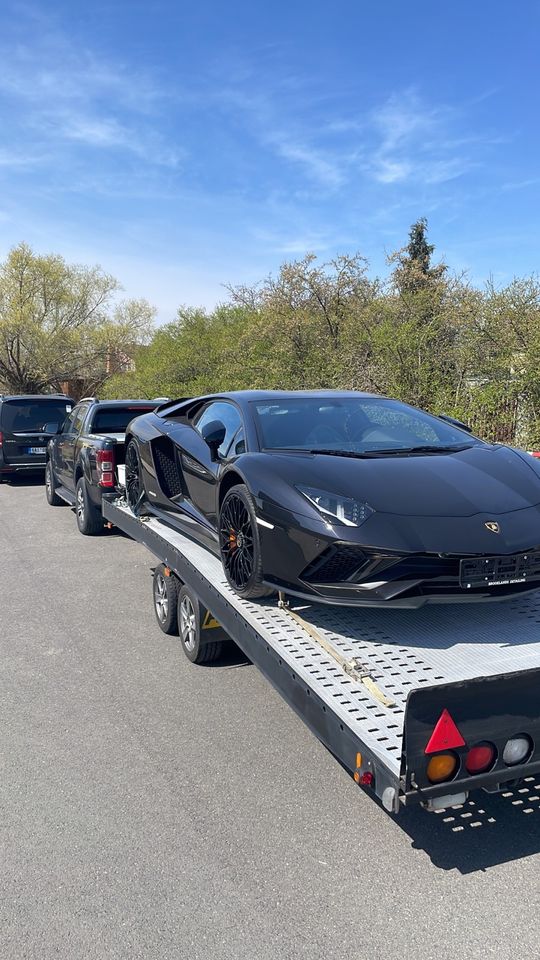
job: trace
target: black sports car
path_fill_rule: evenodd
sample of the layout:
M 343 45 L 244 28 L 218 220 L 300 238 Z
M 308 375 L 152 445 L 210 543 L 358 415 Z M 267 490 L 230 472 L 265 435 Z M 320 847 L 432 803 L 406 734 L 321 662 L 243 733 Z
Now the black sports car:
M 131 422 L 126 435 L 126 494 L 135 513 L 151 513 L 203 543 L 221 558 L 228 583 L 243 597 L 260 597 L 279 590 L 312 600 L 349 605 L 418 607 L 425 603 L 499 599 L 540 588 L 540 464 L 524 452 L 479 440 L 452 418 L 436 417 L 389 398 L 354 392 L 243 391 L 168 402 Z

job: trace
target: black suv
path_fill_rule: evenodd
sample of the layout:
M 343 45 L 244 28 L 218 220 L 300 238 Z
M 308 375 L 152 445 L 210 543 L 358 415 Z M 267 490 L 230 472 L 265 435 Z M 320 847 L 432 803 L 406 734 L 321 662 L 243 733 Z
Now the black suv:
M 45 472 L 47 443 L 72 410 L 73 401 L 63 394 L 49 395 L 0 395 L 0 482 L 18 473 Z

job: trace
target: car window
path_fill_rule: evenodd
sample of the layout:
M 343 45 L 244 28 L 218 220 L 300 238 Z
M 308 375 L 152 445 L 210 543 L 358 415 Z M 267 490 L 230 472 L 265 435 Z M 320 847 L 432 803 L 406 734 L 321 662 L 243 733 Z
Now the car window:
M 21 398 L 21 399 L 5 401 L 1 407 L 1 421 L 3 432 L 38 432 L 43 431 L 46 425 L 52 423 L 60 424 L 64 419 L 67 411 L 71 411 L 71 403 L 66 400 L 55 399 L 51 400 L 38 398 Z
M 69 411 L 62 424 L 61 428 L 60 433 L 64 434 L 68 434 L 73 432 L 73 424 L 75 417 L 77 413 L 77 407 L 76 407 Z
M 75 415 L 71 431 L 70 432 L 78 435 L 81 431 L 86 414 L 88 410 L 88 404 L 83 404 L 75 409 Z
M 346 396 L 340 397 L 295 397 L 253 403 L 262 449 L 307 449 L 352 452 L 375 452 L 379 450 L 408 449 L 426 444 L 434 447 L 448 445 L 473 445 L 481 442 L 466 432 L 422 411 L 401 402 L 385 398 Z
M 245 452 L 245 438 L 243 426 L 242 425 L 233 438 L 229 447 L 224 455 L 226 458 L 230 458 L 234 456 L 237 456 Z
M 96 407 L 90 426 L 92 433 L 125 433 L 128 425 L 134 418 L 152 411 L 156 406 L 139 406 L 129 405 L 124 407 L 120 406 L 106 408 Z
M 226 429 L 225 438 L 218 451 L 220 456 L 224 456 L 231 442 L 237 431 L 242 425 L 242 419 L 239 410 L 232 403 L 225 401 L 214 401 L 205 406 L 196 419 L 194 425 L 195 429 L 200 433 L 205 425 L 215 420 L 221 421 L 224 425 Z

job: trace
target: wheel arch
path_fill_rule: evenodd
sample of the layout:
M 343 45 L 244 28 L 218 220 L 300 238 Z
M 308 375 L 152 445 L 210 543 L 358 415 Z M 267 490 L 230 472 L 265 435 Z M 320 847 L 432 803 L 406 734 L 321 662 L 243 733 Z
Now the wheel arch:
M 231 488 L 239 484 L 245 484 L 246 482 L 244 477 L 234 469 L 230 469 L 223 477 L 220 483 L 218 495 L 218 507 L 221 508 L 222 503 L 226 495 Z

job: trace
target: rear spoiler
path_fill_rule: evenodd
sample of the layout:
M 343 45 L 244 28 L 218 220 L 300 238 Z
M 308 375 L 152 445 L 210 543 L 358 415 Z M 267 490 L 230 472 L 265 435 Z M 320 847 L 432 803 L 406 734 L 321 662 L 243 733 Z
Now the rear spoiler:
M 153 411 L 164 416 L 170 407 L 170 413 L 177 406 L 191 399 L 191 397 L 184 397 L 171 400 L 169 399 L 162 403 L 157 406 Z
M 494 789 L 505 782 L 537 774 L 540 770 L 540 667 L 526 670 L 415 689 L 409 695 L 405 711 L 401 780 L 406 795 L 426 800 L 432 797 L 484 787 Z M 427 779 L 426 768 L 431 755 L 449 750 L 458 757 L 459 763 L 454 779 L 434 785 Z M 496 746 L 496 758 L 489 770 L 472 776 L 466 771 L 465 758 L 471 747 L 486 741 Z M 513 766 L 503 763 L 503 751 L 508 739 L 525 734 L 531 741 L 531 750 L 524 762 Z

